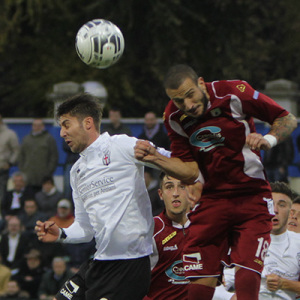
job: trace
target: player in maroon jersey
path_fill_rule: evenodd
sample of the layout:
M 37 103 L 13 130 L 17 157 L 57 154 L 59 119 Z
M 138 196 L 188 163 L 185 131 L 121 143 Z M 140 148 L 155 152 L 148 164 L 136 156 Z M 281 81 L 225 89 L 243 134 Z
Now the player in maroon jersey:
M 165 210 L 154 218 L 155 225 L 153 237 L 154 241 L 154 253 L 150 256 L 151 260 L 151 282 L 150 289 L 145 300 L 159 299 L 162 300 L 187 300 L 187 284 L 189 284 L 189 280 L 185 278 L 184 269 L 182 259 L 182 252 L 184 244 L 187 240 L 188 228 L 190 222 L 187 217 L 187 214 L 190 210 L 189 195 L 187 185 L 183 183 L 179 180 L 169 176 L 162 172 L 160 176 L 160 188 L 158 191 L 160 198 L 165 203 Z
M 145 141 L 138 141 L 135 148 L 135 155 L 137 159 L 153 163 L 165 170 L 167 174 L 189 183 L 199 179 L 204 183 L 203 193 L 199 204 L 189 216 L 191 223 L 189 239 L 185 246 L 183 259 L 186 275 L 191 281 L 188 293 L 188 300 L 199 299 L 201 294 L 201 300 L 212 299 L 218 276 L 222 271 L 222 262 L 236 267 L 236 291 L 238 300 L 257 300 L 264 257 L 270 241 L 271 219 L 273 212 L 270 186 L 266 179 L 260 155 L 260 150 L 268 150 L 286 138 L 297 126 L 296 118 L 270 98 L 253 89 L 247 82 L 238 80 L 206 83 L 202 77 L 198 77 L 193 69 L 185 65 L 178 65 L 171 68 L 165 77 L 164 86 L 170 101 L 165 110 L 165 123 L 171 143 L 172 158 L 162 157 L 152 145 Z M 264 136 L 256 132 L 253 117 L 271 124 L 270 132 Z M 226 257 L 230 246 L 230 258 Z

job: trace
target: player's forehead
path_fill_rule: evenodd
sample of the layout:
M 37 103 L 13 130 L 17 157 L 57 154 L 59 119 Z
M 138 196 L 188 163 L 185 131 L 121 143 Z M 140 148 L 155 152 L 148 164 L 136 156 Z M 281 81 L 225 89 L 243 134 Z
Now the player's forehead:
M 188 94 L 196 89 L 197 89 L 197 85 L 194 81 L 194 80 L 188 77 L 189 78 L 184 79 L 180 85 L 175 89 L 168 88 L 167 87 L 166 92 L 170 99 L 174 99 L 177 98 L 181 99 L 185 98 Z
M 292 201 L 289 196 L 283 193 L 272 192 L 272 197 L 274 202 L 276 203 L 280 202 L 290 204 L 292 203 Z
M 300 210 L 300 203 L 293 203 L 292 206 L 292 208 Z
M 163 183 L 164 185 L 171 184 L 178 184 L 182 185 L 183 184 L 180 180 L 170 176 L 169 175 L 165 175 L 163 179 Z
M 72 114 L 66 113 L 68 114 L 64 114 L 59 117 L 58 122 L 61 127 L 66 125 L 67 124 L 71 123 L 78 122 L 78 118 L 75 116 L 70 115 Z

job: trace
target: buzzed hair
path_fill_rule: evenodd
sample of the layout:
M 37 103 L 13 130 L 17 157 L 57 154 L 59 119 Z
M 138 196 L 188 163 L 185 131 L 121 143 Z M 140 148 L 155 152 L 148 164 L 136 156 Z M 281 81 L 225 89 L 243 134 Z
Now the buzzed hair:
M 100 104 L 99 99 L 95 97 L 88 93 L 80 93 L 68 99 L 58 106 L 56 113 L 57 121 L 62 115 L 69 114 L 74 117 L 76 117 L 81 121 L 87 117 L 92 117 L 97 131 L 100 132 L 100 128 L 102 117 L 102 108 Z
M 174 66 L 169 69 L 165 76 L 163 83 L 165 89 L 178 89 L 181 84 L 188 78 L 190 78 L 196 85 L 198 80 L 198 76 L 194 70 L 189 66 L 184 64 L 180 64 Z
M 285 195 L 287 196 L 293 201 L 294 192 L 293 191 L 289 186 L 289 185 L 284 182 L 283 182 L 275 181 L 277 182 L 272 182 L 270 183 L 272 191 L 272 192 L 276 193 L 280 193 Z

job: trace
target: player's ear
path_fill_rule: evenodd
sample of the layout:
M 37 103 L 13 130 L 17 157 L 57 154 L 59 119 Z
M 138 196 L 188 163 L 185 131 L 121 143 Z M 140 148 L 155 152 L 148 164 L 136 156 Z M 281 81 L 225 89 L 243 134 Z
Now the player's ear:
M 202 89 L 206 89 L 205 82 L 203 77 L 199 77 L 198 80 L 198 86 Z
M 158 189 L 158 194 L 161 200 L 163 201 L 162 194 L 162 190 L 160 189 Z
M 83 121 L 84 128 L 87 130 L 90 130 L 94 125 L 93 118 L 91 117 L 86 117 Z

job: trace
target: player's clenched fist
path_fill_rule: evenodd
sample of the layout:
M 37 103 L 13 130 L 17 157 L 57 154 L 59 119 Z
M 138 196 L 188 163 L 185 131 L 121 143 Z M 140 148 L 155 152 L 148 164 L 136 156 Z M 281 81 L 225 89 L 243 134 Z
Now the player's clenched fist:
M 46 221 L 44 222 L 38 221 L 36 222 L 35 231 L 39 240 L 45 242 L 54 242 L 59 238 L 60 232 L 59 227 L 52 221 Z
M 276 291 L 282 287 L 282 278 L 279 276 L 275 274 L 271 274 L 266 276 L 267 280 L 266 279 L 267 287 L 270 291 Z
M 149 156 L 154 155 L 156 151 L 155 147 L 148 141 L 142 140 L 138 140 L 134 148 L 135 158 L 139 160 L 146 161 L 148 161 Z
M 246 138 L 246 143 L 250 148 L 252 150 L 269 150 L 271 147 L 270 143 L 260 134 L 256 133 L 250 133 Z

